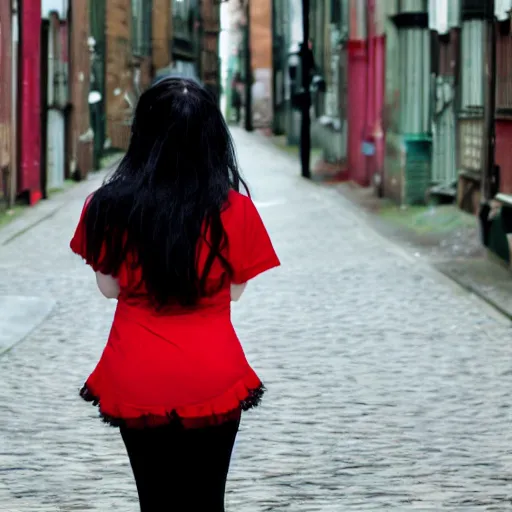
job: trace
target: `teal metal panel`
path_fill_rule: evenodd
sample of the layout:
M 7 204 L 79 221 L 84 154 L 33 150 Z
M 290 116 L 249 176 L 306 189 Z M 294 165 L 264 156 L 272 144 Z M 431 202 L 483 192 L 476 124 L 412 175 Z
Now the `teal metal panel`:
M 491 222 L 489 233 L 489 241 L 488 248 L 496 255 L 507 263 L 510 263 L 510 251 L 506 231 L 503 225 L 503 220 L 500 212 Z
M 426 11 L 428 7 L 427 0 L 400 0 L 400 13 L 409 13 L 422 12 Z
M 422 204 L 425 202 L 426 194 L 430 186 L 431 141 L 429 139 L 417 137 L 419 138 L 404 138 L 406 152 L 404 195 L 403 202 L 406 204 Z

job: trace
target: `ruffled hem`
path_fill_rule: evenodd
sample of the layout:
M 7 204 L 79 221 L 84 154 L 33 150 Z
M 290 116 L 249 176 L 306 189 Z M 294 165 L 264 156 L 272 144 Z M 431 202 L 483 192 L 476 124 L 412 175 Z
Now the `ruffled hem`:
M 99 408 L 100 418 L 107 424 L 114 427 L 139 428 L 157 427 L 172 424 L 176 424 L 186 428 L 201 428 L 218 425 L 225 422 L 239 419 L 242 411 L 247 411 L 259 405 L 266 390 L 263 384 L 258 379 L 258 383 L 247 384 L 243 379 L 225 393 L 204 404 L 180 407 L 170 410 L 164 408 L 154 408 L 150 411 L 141 411 L 129 405 L 108 403 L 101 397 L 101 393 L 96 393 L 88 381 L 81 390 L 80 395 L 84 400 Z

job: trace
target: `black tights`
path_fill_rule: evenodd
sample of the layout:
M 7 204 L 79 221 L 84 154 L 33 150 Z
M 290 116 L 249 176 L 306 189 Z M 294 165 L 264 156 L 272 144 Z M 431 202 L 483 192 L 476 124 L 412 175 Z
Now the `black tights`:
M 224 498 L 226 482 L 232 450 L 239 426 L 239 419 L 210 427 L 185 429 L 175 425 L 142 429 L 121 428 L 121 434 L 127 450 L 138 490 L 141 512 L 224 512 Z

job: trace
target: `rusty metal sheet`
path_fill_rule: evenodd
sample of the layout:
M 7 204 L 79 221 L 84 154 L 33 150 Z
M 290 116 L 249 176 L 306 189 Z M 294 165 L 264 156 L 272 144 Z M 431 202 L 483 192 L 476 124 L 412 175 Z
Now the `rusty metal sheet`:
M 10 2 L 0 2 L 0 173 L 4 172 L 3 169 L 8 169 L 10 162 L 10 146 L 12 134 L 11 127 L 11 122 L 12 80 L 11 76 L 12 64 L 12 44 L 11 17 Z M 2 189 L 2 195 L 6 195 L 7 191 Z

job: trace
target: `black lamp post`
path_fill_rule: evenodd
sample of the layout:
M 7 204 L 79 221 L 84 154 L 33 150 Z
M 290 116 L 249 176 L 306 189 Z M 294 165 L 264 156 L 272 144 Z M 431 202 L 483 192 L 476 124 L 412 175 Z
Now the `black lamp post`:
M 245 61 L 244 59 L 245 91 L 245 130 L 249 132 L 253 131 L 252 108 L 252 68 L 251 45 L 251 31 L 250 8 L 250 0 L 245 0 L 245 14 L 244 37 L 244 53 Z
M 311 102 L 310 85 L 310 73 L 309 24 L 309 20 L 310 0 L 302 0 L 303 28 L 303 41 L 301 46 L 300 57 L 302 62 L 301 67 L 302 77 L 302 89 L 303 97 L 301 103 L 301 115 L 300 151 L 301 169 L 302 177 L 309 179 L 311 178 L 310 161 L 311 145 L 310 124 L 311 126 L 310 111 Z
M 495 124 L 496 88 L 496 30 L 494 12 L 495 0 L 487 0 L 485 14 L 487 25 L 487 31 L 485 43 L 487 58 L 487 70 L 485 74 L 485 78 L 486 100 L 484 110 L 484 128 L 487 141 L 484 158 L 484 169 L 481 186 L 483 201 L 489 201 L 498 191 L 499 185 L 495 167 Z

